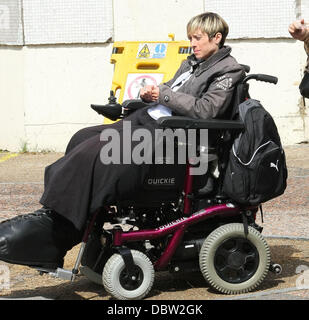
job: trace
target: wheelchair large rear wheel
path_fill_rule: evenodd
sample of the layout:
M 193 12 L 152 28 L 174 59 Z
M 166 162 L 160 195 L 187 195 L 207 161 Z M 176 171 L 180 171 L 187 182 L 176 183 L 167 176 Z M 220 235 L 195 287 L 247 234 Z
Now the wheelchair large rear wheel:
M 245 237 L 243 224 L 237 223 L 231 223 L 219 227 L 212 232 L 205 240 L 200 251 L 199 259 L 200 269 L 206 281 L 214 288 L 220 292 L 227 294 L 237 294 L 249 292 L 256 288 L 264 279 L 268 272 L 270 264 L 270 251 L 267 243 L 260 233 L 255 229 L 249 226 L 247 238 Z
M 135 273 L 133 279 L 128 275 L 123 259 L 120 254 L 116 254 L 112 255 L 105 265 L 102 276 L 105 290 L 113 297 L 120 300 L 142 299 L 148 294 L 152 287 L 154 280 L 154 268 L 152 263 L 148 257 L 144 253 L 135 250 L 131 250 L 135 267 Z

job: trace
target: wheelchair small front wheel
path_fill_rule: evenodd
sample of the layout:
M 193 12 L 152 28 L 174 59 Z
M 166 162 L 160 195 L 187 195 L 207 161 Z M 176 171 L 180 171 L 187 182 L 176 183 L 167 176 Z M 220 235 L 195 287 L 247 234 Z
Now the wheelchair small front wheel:
M 205 240 L 200 251 L 199 262 L 201 271 L 206 281 L 214 288 L 220 292 L 227 294 L 237 294 L 249 292 L 256 288 L 264 279 L 268 273 L 270 262 L 270 251 L 267 243 L 260 233 L 255 229 L 249 226 L 247 238 L 245 237 L 243 224 L 237 223 L 231 223 L 219 227 L 212 232 Z
M 104 288 L 113 297 L 120 300 L 132 300 L 143 299 L 148 294 L 152 287 L 154 280 L 154 268 L 152 263 L 148 257 L 144 253 L 135 250 L 131 250 L 132 255 L 135 266 L 134 276 L 130 278 L 125 266 L 124 261 L 120 254 L 113 254 L 107 262 L 104 268 L 102 276 Z

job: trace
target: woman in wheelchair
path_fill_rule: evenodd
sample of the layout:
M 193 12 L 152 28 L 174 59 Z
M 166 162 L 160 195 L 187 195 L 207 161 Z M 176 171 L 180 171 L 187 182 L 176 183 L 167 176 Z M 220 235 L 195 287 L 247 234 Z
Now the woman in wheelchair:
M 87 221 L 94 213 L 107 214 L 104 208 L 118 204 L 119 199 L 133 199 L 140 189 L 141 178 L 147 170 L 147 166 L 132 164 L 103 164 L 100 160 L 100 151 L 107 142 L 100 140 L 101 131 L 110 128 L 122 133 L 124 120 L 108 125 L 103 125 L 82 129 L 71 138 L 64 156 L 45 169 L 44 190 L 40 202 L 44 207 L 30 214 L 26 214 L 1 222 L 0 227 L 0 260 L 16 264 L 53 269 L 62 266 L 67 251 L 82 241 Z M 244 69 L 230 54 L 232 49 L 224 44 L 229 29 L 226 22 L 217 14 L 207 12 L 192 18 L 187 25 L 187 33 L 194 53 L 181 64 L 173 79 L 158 86 L 147 86 L 140 90 L 140 97 L 145 103 L 145 107 L 137 110 L 124 119 L 130 122 L 132 129 L 145 128 L 152 132 L 158 127 L 157 119 L 174 114 L 199 119 L 228 118 L 235 85 L 244 78 Z

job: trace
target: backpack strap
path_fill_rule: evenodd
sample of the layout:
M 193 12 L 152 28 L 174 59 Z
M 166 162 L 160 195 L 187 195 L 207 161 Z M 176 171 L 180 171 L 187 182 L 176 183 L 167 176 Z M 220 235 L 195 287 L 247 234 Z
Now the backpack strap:
M 248 221 L 245 210 L 243 213 L 242 211 L 242 219 L 244 227 L 245 238 L 246 237 L 247 239 L 248 233 Z
M 263 216 L 263 211 L 261 203 L 259 207 L 261 214 L 261 219 L 262 223 L 264 223 Z

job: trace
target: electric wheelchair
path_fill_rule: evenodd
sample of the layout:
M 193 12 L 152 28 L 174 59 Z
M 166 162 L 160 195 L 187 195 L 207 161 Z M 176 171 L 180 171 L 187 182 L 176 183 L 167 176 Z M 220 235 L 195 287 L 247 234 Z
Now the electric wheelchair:
M 239 294 L 254 290 L 265 278 L 269 270 L 280 273 L 282 266 L 272 263 L 269 246 L 261 234 L 263 228 L 254 222 L 260 206 L 244 206 L 229 198 L 222 193 L 222 185 L 229 154 L 233 141 L 237 134 L 243 130 L 243 123 L 235 117 L 237 106 L 249 97 L 249 79 L 277 84 L 277 78 L 261 74 L 247 75 L 236 87 L 230 110 L 230 118 L 226 120 L 204 120 L 175 116 L 159 118 L 157 121 L 161 128 L 178 129 L 205 129 L 216 134 L 216 144 L 210 147 L 199 145 L 196 151 L 200 153 L 205 152 L 209 154 L 208 161 L 217 170 L 209 170 L 202 177 L 192 175 L 190 170 L 195 166 L 190 161 L 175 169 L 169 165 L 154 165 L 147 177 L 147 181 L 158 181 L 158 179 L 173 179 L 173 184 L 168 186 L 154 183 L 143 185 L 134 199 L 123 199 L 111 206 L 106 207 L 92 216 L 85 233 L 75 265 L 72 271 L 57 269 L 53 275 L 73 281 L 79 271 L 93 281 L 103 285 L 106 291 L 116 299 L 141 299 L 147 296 L 153 286 L 155 271 L 179 272 L 200 270 L 203 276 L 210 286 L 224 294 Z M 141 100 L 129 100 L 119 105 L 112 91 L 108 104 L 103 106 L 91 105 L 92 109 L 112 120 L 124 118 L 137 109 L 145 106 Z M 250 67 L 244 66 L 248 74 Z

